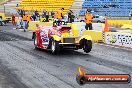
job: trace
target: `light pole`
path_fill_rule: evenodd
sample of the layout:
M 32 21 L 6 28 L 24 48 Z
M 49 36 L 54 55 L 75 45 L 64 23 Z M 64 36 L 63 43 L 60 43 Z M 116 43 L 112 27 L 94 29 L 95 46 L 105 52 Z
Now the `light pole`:
M 5 12 L 5 4 L 4 6 L 4 14 Z
M 4 14 L 5 12 L 5 3 L 4 5 Z M 3 1 L 6 2 L 6 0 Z

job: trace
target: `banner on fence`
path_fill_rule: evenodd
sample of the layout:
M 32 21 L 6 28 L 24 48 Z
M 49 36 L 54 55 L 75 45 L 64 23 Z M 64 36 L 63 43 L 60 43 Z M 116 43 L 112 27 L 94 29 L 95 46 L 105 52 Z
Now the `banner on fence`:
M 132 48 L 132 34 L 126 33 L 110 32 L 106 32 L 108 33 L 105 33 L 105 43 L 115 45 L 126 47 L 128 47 Z

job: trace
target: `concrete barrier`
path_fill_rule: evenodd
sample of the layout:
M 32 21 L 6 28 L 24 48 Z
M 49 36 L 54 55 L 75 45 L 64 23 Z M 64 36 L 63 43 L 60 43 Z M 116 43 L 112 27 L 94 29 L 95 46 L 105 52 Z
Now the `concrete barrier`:
M 103 26 L 102 25 L 104 24 L 98 23 L 93 23 L 93 30 L 85 30 L 85 25 L 87 25 L 83 22 L 75 22 L 71 24 L 72 26 L 71 25 L 72 29 L 76 29 L 73 31 L 77 30 L 79 31 L 75 33 L 77 37 L 79 34 L 79 36 L 82 35 L 88 35 L 92 37 L 93 42 L 102 42 L 103 38 L 102 39 L 102 34 Z
M 83 35 L 87 35 L 91 36 L 91 37 L 94 43 L 95 42 L 102 42 L 103 40 L 102 35 L 102 31 L 90 30 L 85 30 L 83 33 Z
M 132 29 L 132 25 L 128 24 L 122 24 L 124 25 L 120 28 Z
M 132 34 L 132 30 L 117 30 L 117 32 L 125 33 L 129 33 Z
M 73 24 L 70 23 L 66 25 L 71 26 L 72 30 L 73 33 L 75 37 L 77 37 L 81 35 L 88 35 L 92 37 L 93 42 L 102 42 L 103 38 L 102 37 L 102 31 L 94 30 L 85 30 L 85 23 L 80 23 L 82 25 L 79 25 L 79 23 L 73 23 Z M 29 26 L 28 30 L 32 31 L 36 30 L 36 24 L 39 24 L 45 26 L 43 25 L 48 25 L 46 26 L 50 25 L 49 26 L 52 25 L 54 24 L 51 22 L 45 22 L 35 21 L 31 21 L 30 23 L 29 21 Z M 97 25 L 97 27 L 93 27 L 100 30 L 102 30 L 102 24 L 98 24 L 100 25 Z
M 108 20 L 109 27 L 110 26 L 122 27 L 124 24 L 132 25 L 132 20 Z
M 105 38 L 104 42 L 107 44 L 116 45 L 123 47 L 127 47 L 132 48 L 132 34 L 128 33 L 114 32 L 106 32 L 105 34 Z

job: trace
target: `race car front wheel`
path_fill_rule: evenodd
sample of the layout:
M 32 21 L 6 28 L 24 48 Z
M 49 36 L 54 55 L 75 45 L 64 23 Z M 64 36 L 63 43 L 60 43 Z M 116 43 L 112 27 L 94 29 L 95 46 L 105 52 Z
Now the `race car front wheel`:
M 57 54 L 60 50 L 59 43 L 58 41 L 52 40 L 51 45 L 51 50 L 53 54 Z
M 92 41 L 88 40 L 86 41 L 85 42 L 83 48 L 84 52 L 89 53 L 91 51 L 92 47 Z

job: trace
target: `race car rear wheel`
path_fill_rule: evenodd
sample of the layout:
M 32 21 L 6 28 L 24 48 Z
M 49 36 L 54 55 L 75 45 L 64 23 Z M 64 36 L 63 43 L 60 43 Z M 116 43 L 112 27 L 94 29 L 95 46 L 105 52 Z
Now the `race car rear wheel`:
M 60 50 L 59 43 L 58 41 L 52 40 L 51 45 L 51 50 L 53 54 L 57 54 Z
M 34 37 L 34 45 L 35 49 L 38 49 L 37 44 L 37 38 L 35 34 Z
M 89 53 L 91 51 L 92 47 L 92 41 L 88 40 L 86 41 L 85 42 L 83 48 L 84 52 Z

